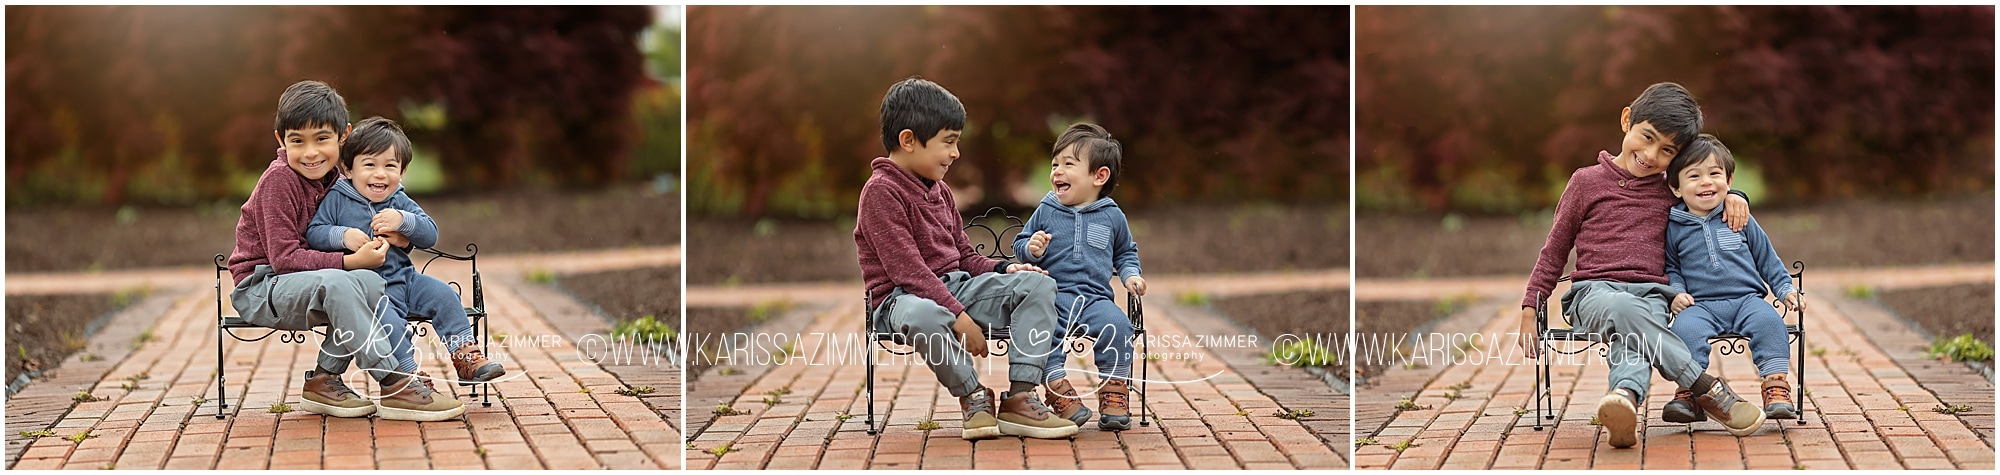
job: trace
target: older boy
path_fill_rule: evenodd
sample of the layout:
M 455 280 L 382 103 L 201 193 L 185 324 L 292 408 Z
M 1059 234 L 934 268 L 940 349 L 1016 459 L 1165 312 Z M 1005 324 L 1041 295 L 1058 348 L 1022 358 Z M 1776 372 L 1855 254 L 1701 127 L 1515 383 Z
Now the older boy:
M 1683 201 L 1671 209 L 1666 245 L 1665 268 L 1671 286 L 1680 293 L 1670 305 L 1676 314 L 1671 330 L 1686 344 L 1695 364 L 1705 370 L 1709 366 L 1710 338 L 1723 331 L 1749 336 L 1753 359 L 1763 380 L 1761 389 L 1767 419 L 1795 419 L 1798 415 L 1784 376 L 1789 368 L 1788 335 L 1781 315 L 1764 300 L 1768 290 L 1782 296 L 1785 305 L 1802 305 L 1792 280 L 1763 230 L 1753 218 L 1739 233 L 1724 226 L 1717 211 L 1730 188 L 1735 162 L 1727 147 L 1712 135 L 1702 133 L 1684 153 L 1675 157 L 1667 168 L 1667 179 L 1673 193 Z M 1689 424 L 1706 418 L 1694 408 L 1693 394 L 1683 388 L 1664 408 L 1663 421 Z
M 371 235 L 384 236 L 390 243 L 385 264 L 373 270 L 386 280 L 385 291 L 393 308 L 380 323 L 387 326 L 402 371 L 415 375 L 418 367 L 409 338 L 405 333 L 406 314 L 428 315 L 449 352 L 460 384 L 489 381 L 505 373 L 500 364 L 487 361 L 478 345 L 473 342 L 472 328 L 456 293 L 447 283 L 414 270 L 408 252 L 411 247 L 433 247 L 439 238 L 436 224 L 401 188 L 401 178 L 412 157 L 411 144 L 399 125 L 385 118 L 373 117 L 360 122 L 342 147 L 339 167 L 349 178 L 337 181 L 322 203 L 305 235 L 312 248 L 325 251 L 355 251 L 369 241 Z
M 1076 424 L 1051 414 L 1033 392 L 1043 379 L 1043 358 L 1052 351 L 1055 338 L 1054 281 L 1035 266 L 990 259 L 975 253 L 964 234 L 952 192 L 941 180 L 958 156 L 957 146 L 965 121 L 965 110 L 956 97 L 932 81 L 912 77 L 890 87 L 881 104 L 881 139 L 889 155 L 870 162 L 874 172 L 862 188 L 854 237 L 870 299 L 868 316 L 879 328 L 905 336 L 945 388 L 960 401 L 964 416 L 962 439 L 994 438 L 1002 434 L 1039 438 L 1067 438 L 1077 433 Z M 996 418 L 992 391 L 978 382 L 970 356 L 986 356 L 985 329 L 1007 327 L 1015 338 L 1009 357 L 1010 390 L 999 398 Z
M 329 85 L 316 81 L 302 81 L 287 88 L 281 96 L 274 122 L 274 135 L 284 147 L 261 176 L 243 207 L 236 229 L 236 245 L 227 262 L 235 285 L 230 301 L 241 317 L 257 325 L 284 330 L 308 330 L 320 325 L 328 326 L 328 337 L 322 342 L 315 369 L 306 373 L 300 408 L 309 412 L 338 417 L 361 417 L 377 412 L 377 405 L 351 390 L 339 377 L 354 359 L 381 385 L 380 407 L 436 413 L 460 407 L 456 400 L 430 401 L 427 388 L 395 370 L 400 365 L 386 336 L 376 329 L 376 308 L 383 295 L 383 278 L 364 270 L 383 264 L 387 243 L 381 240 L 370 241 L 350 255 L 310 250 L 303 243 L 304 228 L 334 181 L 333 163 L 350 128 L 344 101 Z
M 1661 174 L 1668 160 L 1689 145 L 1701 127 L 1701 114 L 1693 98 L 1679 84 L 1661 83 L 1651 86 L 1621 112 L 1620 127 L 1625 134 L 1619 155 L 1600 150 L 1597 165 L 1578 169 L 1568 182 L 1557 207 L 1552 227 L 1533 271 L 1522 302 L 1520 342 L 1527 357 L 1536 357 L 1539 347 L 1535 308 L 1550 292 L 1573 247 L 1578 255 L 1571 289 L 1562 299 L 1563 314 L 1578 332 L 1596 335 L 1608 345 L 1611 391 L 1599 401 L 1598 416 L 1614 448 L 1626 448 L 1637 444 L 1637 418 L 1652 377 L 1649 367 L 1696 395 L 1696 402 L 1737 436 L 1753 434 L 1763 422 L 1763 413 L 1693 363 L 1686 348 L 1669 329 L 1669 302 L 1679 293 L 1667 284 L 1661 250 L 1665 246 L 1666 210 L 1674 200 Z
M 1099 428 L 1110 432 L 1130 429 L 1129 384 L 1133 330 L 1129 318 L 1118 310 L 1109 282 L 1115 271 L 1127 288 L 1142 295 L 1146 291 L 1137 250 L 1122 212 L 1109 195 L 1118 183 L 1122 166 L 1122 146 L 1102 127 L 1088 123 L 1073 125 L 1058 138 L 1052 150 L 1051 189 L 1014 241 L 1015 253 L 1028 263 L 1042 265 L 1057 282 L 1058 325 L 1062 328 L 1080 327 L 1095 340 L 1095 361 L 1104 382 L 1099 394 Z M 1081 425 L 1092 415 L 1068 380 L 1063 352 L 1051 352 L 1046 361 L 1048 401 L 1058 415 Z

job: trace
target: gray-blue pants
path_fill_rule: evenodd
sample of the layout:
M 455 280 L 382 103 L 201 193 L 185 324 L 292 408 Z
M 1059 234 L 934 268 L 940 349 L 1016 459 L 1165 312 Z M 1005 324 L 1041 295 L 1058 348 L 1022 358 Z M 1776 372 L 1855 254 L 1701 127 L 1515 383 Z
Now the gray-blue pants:
M 316 367 L 339 374 L 345 372 L 353 360 L 377 382 L 397 369 L 399 360 L 395 357 L 388 330 L 381 325 L 378 312 L 391 311 L 384 298 L 384 280 L 372 271 L 327 269 L 273 275 L 270 265 L 258 265 L 252 274 L 239 283 L 231 295 L 232 305 L 243 319 L 257 325 L 281 330 L 304 331 L 319 325 L 327 326 L 327 337 L 322 340 Z
M 1008 356 L 1010 381 L 1043 384 L 1043 365 L 1061 334 L 1056 322 L 1054 299 L 1056 286 L 1053 279 L 1040 273 L 1026 272 L 1004 274 L 990 273 L 972 276 L 965 272 L 951 272 L 940 277 L 952 296 L 964 305 L 966 314 L 985 329 L 1008 328 L 1012 336 Z M 875 311 L 879 330 L 903 335 L 944 387 L 955 397 L 965 397 L 981 387 L 969 353 L 964 349 L 951 327 L 957 316 L 934 301 L 910 294 L 897 287 Z
M 1058 328 L 1067 328 L 1073 325 L 1082 327 L 1085 335 L 1094 338 L 1094 363 L 1104 378 L 1114 380 L 1130 380 L 1133 352 L 1131 338 L 1134 333 L 1130 319 L 1120 311 L 1114 300 L 1062 292 L 1058 292 L 1056 300 L 1058 307 Z M 1048 381 L 1055 381 L 1067 377 L 1065 354 L 1059 348 L 1048 356 L 1046 364 Z
M 1596 340 L 1607 343 L 1610 387 L 1629 389 L 1643 401 L 1648 391 L 1653 370 L 1684 388 L 1690 388 L 1703 371 L 1691 359 L 1687 346 L 1671 331 L 1669 305 L 1676 293 L 1671 287 L 1661 284 L 1634 284 L 1604 281 L 1574 282 L 1563 299 L 1564 315 L 1577 332 L 1596 334 Z
M 1694 362 L 1701 368 L 1708 368 L 1711 346 L 1708 339 L 1722 332 L 1736 333 L 1749 337 L 1753 360 L 1758 367 L 1760 377 L 1786 373 L 1789 368 L 1789 338 L 1783 318 L 1773 307 L 1756 294 L 1736 298 L 1699 301 L 1682 311 L 1673 322 L 1672 330 L 1687 346 Z

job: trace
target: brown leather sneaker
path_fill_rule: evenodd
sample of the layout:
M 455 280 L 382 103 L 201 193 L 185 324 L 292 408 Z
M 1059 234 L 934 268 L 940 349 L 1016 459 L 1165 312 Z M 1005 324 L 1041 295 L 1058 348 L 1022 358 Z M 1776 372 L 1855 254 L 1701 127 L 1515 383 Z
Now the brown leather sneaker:
M 1663 407 L 1662 418 L 1665 422 L 1674 423 L 1693 423 L 1707 420 L 1706 414 L 1697 408 L 1694 398 L 1694 393 L 1688 389 L 1679 389 L 1672 400 Z
M 1755 405 L 1744 400 L 1730 389 L 1721 379 L 1717 377 L 1709 391 L 1696 396 L 1697 405 L 1711 417 L 1722 423 L 1729 432 L 1739 437 L 1751 435 L 1760 429 L 1765 419 L 1765 413 Z
M 463 404 L 455 398 L 437 392 L 417 377 L 406 376 L 400 381 L 392 385 L 383 385 L 380 396 L 377 413 L 382 419 L 428 422 L 447 420 L 461 416 L 464 411 Z
M 335 374 L 325 374 L 310 370 L 305 373 L 306 379 L 302 392 L 301 409 L 307 412 L 336 417 L 364 417 L 376 412 L 376 405 L 362 397 L 350 388 Z
M 500 364 L 492 362 L 483 356 L 483 352 L 477 344 L 467 342 L 451 355 L 452 363 L 457 374 L 460 385 L 470 385 L 474 383 L 487 382 L 505 374 L 505 370 Z
M 1018 394 L 1009 393 L 1003 394 L 998 413 L 998 425 L 1002 434 L 1044 439 L 1056 439 L 1073 437 L 1079 429 L 1073 422 L 1056 416 L 1037 398 L 1032 390 Z
M 1080 426 L 1090 419 L 1092 412 L 1086 406 L 1066 378 L 1045 383 L 1046 399 L 1055 414 Z
M 996 438 L 1002 434 L 998 425 L 998 421 L 994 414 L 993 393 L 990 388 L 982 387 L 977 391 L 959 399 L 964 416 L 961 437 L 965 440 L 976 440 Z
M 1108 381 L 1099 391 L 1100 412 L 1099 429 L 1109 431 L 1121 431 L 1129 429 L 1131 425 L 1131 421 L 1129 409 L 1129 380 L 1114 379 Z
M 1787 420 L 1799 418 L 1799 412 L 1791 398 L 1792 388 L 1780 373 L 1764 380 L 1762 384 L 1762 394 L 1766 417 L 1770 419 L 1782 419 Z

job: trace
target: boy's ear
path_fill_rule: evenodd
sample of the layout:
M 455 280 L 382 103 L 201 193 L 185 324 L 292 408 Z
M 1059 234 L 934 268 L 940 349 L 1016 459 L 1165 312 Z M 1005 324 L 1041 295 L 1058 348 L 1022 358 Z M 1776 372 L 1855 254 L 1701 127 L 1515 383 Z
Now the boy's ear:
M 1621 112 L 1620 119 L 1621 132 L 1630 132 L 1632 125 L 1630 121 L 1631 109 L 1629 106 L 1623 108 Z
M 281 131 L 274 130 L 273 133 L 274 138 L 282 147 L 283 140 Z
M 914 132 L 909 129 L 902 129 L 898 134 L 898 139 L 899 147 L 906 152 L 913 152 L 917 149 L 922 147 L 922 143 L 917 141 Z
M 353 123 L 348 123 L 345 130 L 337 139 L 337 144 L 344 145 L 345 140 L 351 135 L 353 128 Z
M 1104 185 L 1108 182 L 1111 172 L 1108 167 L 1098 167 L 1093 173 L 1093 184 L 1100 187 Z

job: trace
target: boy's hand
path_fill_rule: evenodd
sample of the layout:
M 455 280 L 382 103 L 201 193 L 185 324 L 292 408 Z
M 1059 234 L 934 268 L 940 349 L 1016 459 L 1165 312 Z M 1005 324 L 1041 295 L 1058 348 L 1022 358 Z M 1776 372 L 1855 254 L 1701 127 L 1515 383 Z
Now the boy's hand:
M 1144 296 L 1146 293 L 1146 283 L 1142 276 L 1136 276 L 1136 275 L 1126 279 L 1125 284 L 1128 290 L 1135 292 L 1138 296 Z
M 1031 264 L 1009 264 L 1006 269 L 1006 273 L 1012 273 L 1026 271 L 1031 272 L 1035 272 L 1047 275 L 1047 271 Z
M 394 209 L 385 209 L 375 214 L 371 222 L 371 227 L 375 234 L 382 234 L 397 231 L 401 226 L 403 222 L 402 213 Z
M 1782 301 L 1791 308 L 1797 309 L 1801 311 L 1805 310 L 1805 305 L 1803 301 L 1796 292 L 1788 292 Z
M 343 246 L 350 251 L 357 251 L 370 240 L 368 233 L 356 228 L 347 228 L 347 230 L 343 235 Z
M 404 234 L 394 231 L 381 233 L 381 237 L 394 247 L 406 249 L 410 247 L 410 241 Z
M 380 238 L 363 244 L 355 253 L 343 256 L 344 267 L 348 270 L 355 270 L 372 269 L 381 266 L 385 260 L 388 243 Z
M 1670 305 L 1671 312 L 1676 314 L 1693 305 L 1694 301 L 1689 293 L 1679 293 L 1673 300 Z
M 1027 246 L 1028 250 L 1034 257 L 1039 258 L 1043 256 L 1047 246 L 1053 236 L 1043 231 L 1036 231 L 1032 236 Z
M 1521 316 L 1522 321 L 1518 341 L 1523 349 L 1524 358 L 1530 359 L 1539 358 L 1539 338 L 1536 321 L 1536 309 L 1532 307 L 1522 307 Z
M 1749 203 L 1743 197 L 1733 194 L 1725 193 L 1726 198 L 1724 204 L 1724 221 L 1733 232 L 1741 232 L 1748 223 L 1749 215 Z
M 966 351 L 975 357 L 988 357 L 987 343 L 983 331 L 974 320 L 962 311 L 953 323 L 952 328 L 959 338 Z

